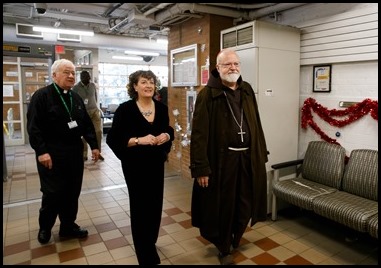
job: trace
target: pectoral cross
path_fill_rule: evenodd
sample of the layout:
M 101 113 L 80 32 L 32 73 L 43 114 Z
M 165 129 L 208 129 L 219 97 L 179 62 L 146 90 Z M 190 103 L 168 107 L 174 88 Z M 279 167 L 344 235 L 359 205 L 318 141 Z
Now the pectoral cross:
M 246 132 L 243 132 L 242 128 L 240 126 L 240 132 L 236 133 L 239 135 L 241 135 L 241 142 L 243 143 L 244 142 L 243 137 L 244 134 L 246 134 Z

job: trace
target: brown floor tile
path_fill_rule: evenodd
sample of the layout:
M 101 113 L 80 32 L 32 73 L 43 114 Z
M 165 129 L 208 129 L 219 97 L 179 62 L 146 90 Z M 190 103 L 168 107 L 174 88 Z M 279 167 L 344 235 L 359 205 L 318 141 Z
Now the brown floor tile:
M 234 256 L 234 261 L 235 263 L 239 263 L 243 261 L 247 260 L 247 257 L 237 250 L 233 250 L 232 252 L 233 258 Z
M 126 237 L 120 237 L 118 238 L 112 239 L 105 241 L 104 242 L 104 243 L 109 251 L 110 250 L 122 247 L 130 244 L 128 242 L 125 238 Z
M 164 211 L 167 215 L 171 216 L 182 213 L 184 212 L 178 208 L 172 208 L 168 209 L 164 210 Z
M 5 246 L 3 252 L 3 256 L 11 255 L 27 250 L 31 249 L 30 248 L 30 242 L 28 241 L 24 241 L 26 242 L 23 242 L 11 245 Z
M 160 226 L 159 232 L 159 236 L 167 235 L 168 233 L 164 230 L 166 229 L 164 229 L 161 227 Z
M 312 265 L 314 264 L 308 261 L 302 257 L 298 255 L 297 255 L 295 256 L 294 256 L 288 259 L 283 261 L 285 264 L 290 265 Z
M 114 230 L 119 228 L 115 225 L 115 223 L 113 222 L 108 222 L 110 223 L 98 224 L 100 225 L 95 225 L 96 230 L 97 228 L 98 233 L 102 233 L 104 232 Z
M 96 244 L 103 241 L 100 235 L 98 234 L 90 234 L 92 235 L 88 235 L 88 237 L 84 240 L 80 240 L 80 244 L 82 247 L 91 245 Z
M 254 244 L 262 249 L 262 250 L 267 251 L 279 246 L 280 245 L 269 238 L 264 238 L 254 242 Z
M 131 228 L 130 226 L 126 226 L 124 227 L 120 227 L 119 230 L 124 236 L 132 234 L 131 233 Z
M 161 222 L 161 226 L 163 226 L 175 223 L 176 221 L 169 216 L 165 217 L 162 217 Z
M 239 244 L 238 248 L 244 245 L 251 243 L 251 242 L 247 240 L 243 237 L 242 237 Z
M 50 245 L 46 245 L 32 249 L 31 251 L 32 259 L 34 259 L 51 254 L 52 254 L 57 252 L 55 244 L 48 244 Z
M 69 261 L 80 258 L 84 257 L 85 255 L 82 248 L 77 248 L 75 249 L 69 250 L 62 252 L 58 253 L 59 258 L 61 263 Z
M 251 259 L 252 260 L 257 264 L 260 265 L 274 265 L 279 263 L 280 261 L 276 258 L 270 254 L 266 252 L 263 253 L 256 256 Z
M 178 222 L 178 224 L 179 224 L 186 229 L 192 228 L 193 227 L 191 221 L 192 220 L 186 220 L 184 221 Z

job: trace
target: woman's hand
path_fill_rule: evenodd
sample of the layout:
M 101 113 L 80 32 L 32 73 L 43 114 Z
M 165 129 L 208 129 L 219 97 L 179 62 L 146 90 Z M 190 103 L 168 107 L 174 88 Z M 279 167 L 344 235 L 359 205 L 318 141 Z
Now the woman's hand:
M 150 134 L 147 135 L 139 138 L 139 145 L 157 145 L 157 137 L 154 136 Z
M 157 141 L 157 145 L 159 145 L 164 144 L 164 143 L 169 141 L 170 139 L 170 138 L 169 134 L 165 133 L 161 133 L 160 135 L 156 136 Z
M 143 137 L 139 137 L 139 145 L 161 145 L 170 140 L 170 138 L 169 134 L 165 133 L 161 133 L 160 135 L 156 136 L 149 134 Z

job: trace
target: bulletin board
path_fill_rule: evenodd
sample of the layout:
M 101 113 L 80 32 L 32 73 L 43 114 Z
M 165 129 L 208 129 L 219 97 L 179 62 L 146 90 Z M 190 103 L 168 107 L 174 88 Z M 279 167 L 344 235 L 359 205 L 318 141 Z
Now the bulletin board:
M 176 49 L 171 50 L 170 54 L 171 58 L 171 87 L 186 86 L 198 86 L 198 67 L 197 69 L 198 63 L 198 44 L 194 44 L 188 46 Z

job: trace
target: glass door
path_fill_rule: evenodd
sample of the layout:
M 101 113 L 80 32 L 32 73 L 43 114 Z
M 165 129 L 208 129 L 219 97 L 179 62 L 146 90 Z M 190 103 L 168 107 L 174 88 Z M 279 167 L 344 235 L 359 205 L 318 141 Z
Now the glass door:
M 22 102 L 22 97 L 20 91 L 21 87 L 20 64 L 20 58 L 16 57 L 9 57 L 3 56 L 3 130 L 4 144 L 5 146 L 20 145 L 24 144 L 24 130 L 22 122 L 23 108 L 21 104 Z
M 29 102 L 31 97 L 36 90 L 50 83 L 49 78 L 49 65 L 51 65 L 51 59 L 41 58 L 13 57 L 11 56 L 3 56 L 3 133 L 5 146 L 23 145 L 29 143 L 29 139 L 26 129 L 26 115 Z
M 37 89 L 44 87 L 50 83 L 50 78 L 49 74 L 48 61 L 47 59 L 22 58 L 21 65 L 22 89 L 23 113 L 23 123 L 25 130 L 24 136 L 25 140 L 25 144 L 29 144 L 29 138 L 28 134 L 26 130 L 26 126 L 27 120 L 26 115 L 29 103 L 32 96 Z

